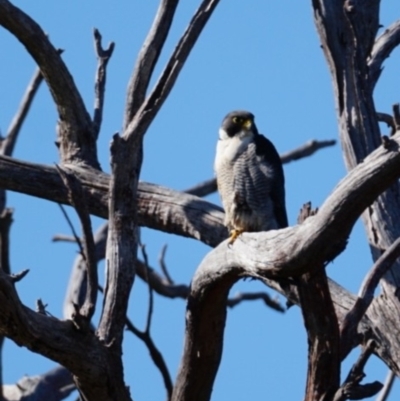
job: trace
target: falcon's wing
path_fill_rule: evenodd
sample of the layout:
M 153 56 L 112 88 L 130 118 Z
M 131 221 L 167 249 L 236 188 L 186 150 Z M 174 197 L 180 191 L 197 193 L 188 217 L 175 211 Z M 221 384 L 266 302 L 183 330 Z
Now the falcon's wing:
M 260 134 L 255 135 L 256 153 L 263 163 L 265 163 L 272 172 L 272 179 L 270 196 L 274 205 L 274 215 L 280 228 L 284 228 L 288 226 L 288 222 L 285 203 L 285 190 L 284 183 L 285 185 L 284 174 L 281 159 L 274 145 L 267 138 Z

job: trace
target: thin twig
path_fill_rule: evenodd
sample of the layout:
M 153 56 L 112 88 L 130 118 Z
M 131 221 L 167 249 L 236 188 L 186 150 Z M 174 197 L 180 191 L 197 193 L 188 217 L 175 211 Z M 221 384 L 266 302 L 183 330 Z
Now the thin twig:
M 148 333 L 138 330 L 128 318 L 126 320 L 126 328 L 144 342 L 147 348 L 154 363 L 160 372 L 162 376 L 168 395 L 168 399 L 170 399 L 172 393 L 173 385 L 172 380 L 168 368 L 162 355 L 154 343 L 151 337 Z
M 107 65 L 112 55 L 115 46 L 115 42 L 110 42 L 107 49 L 103 49 L 101 41 L 102 41 L 102 37 L 100 33 L 97 29 L 93 29 L 95 48 L 97 56 L 98 62 L 96 73 L 95 86 L 95 99 L 93 121 L 94 131 L 94 135 L 97 137 L 99 133 L 102 121 L 104 101 L 106 78 Z
M 391 370 L 389 370 L 385 380 L 385 382 L 382 389 L 378 395 L 376 401 L 387 401 L 389 396 L 392 389 L 393 384 L 396 377 L 395 373 Z
M 285 312 L 286 309 L 280 304 L 278 300 L 272 298 L 268 293 L 264 292 L 255 292 L 253 293 L 237 293 L 234 297 L 228 298 L 227 302 L 227 306 L 232 308 L 244 301 L 263 300 L 266 305 L 275 310 L 279 312 Z
M 95 247 L 90 218 L 82 188 L 78 179 L 72 174 L 58 166 L 56 166 L 59 173 L 68 191 L 68 193 L 71 203 L 75 208 L 81 223 L 83 236 L 83 255 L 86 263 L 87 277 L 87 289 L 84 303 L 78 312 L 89 322 L 94 314 L 96 304 L 97 296 L 98 277 L 97 270 L 97 265 L 95 253 Z M 75 238 L 78 238 L 75 232 L 74 233 Z
M 360 288 L 357 300 L 350 311 L 347 314 L 343 320 L 340 328 L 341 336 L 341 354 L 343 360 L 355 345 L 357 345 L 357 337 L 356 333 L 358 325 L 372 301 L 374 297 L 374 293 L 379 281 L 400 255 L 400 236 L 381 256 L 374 264 L 365 278 Z
M 155 18 L 138 56 L 128 87 L 127 99 L 126 104 L 124 128 L 128 125 L 143 103 L 153 71 L 165 42 L 172 23 L 179 0 L 161 0 Z
M 165 261 L 165 257 L 167 248 L 167 244 L 164 244 L 160 252 L 159 258 L 158 259 L 160 267 L 168 283 L 168 284 L 173 285 L 174 283 L 168 271 Z

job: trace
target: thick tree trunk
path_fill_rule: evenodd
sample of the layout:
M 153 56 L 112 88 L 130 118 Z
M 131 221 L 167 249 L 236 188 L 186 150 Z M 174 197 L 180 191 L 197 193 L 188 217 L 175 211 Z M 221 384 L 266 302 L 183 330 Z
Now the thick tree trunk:
M 313 0 L 315 22 L 332 76 L 341 142 L 346 166 L 351 170 L 382 143 L 373 98 L 373 90 L 379 75 L 373 72 L 379 70 L 383 59 L 374 59 L 384 45 L 381 40 L 375 40 L 379 25 L 379 0 L 358 1 L 326 0 Z M 387 355 L 387 364 L 400 376 L 400 348 L 398 342 L 400 334 L 400 304 L 397 291 L 400 287 L 400 263 L 396 262 L 381 281 L 382 295 L 374 300 L 368 311 L 369 318 L 375 323 L 386 324 L 375 334 L 379 339 L 376 352 Z M 395 184 L 384 193 L 364 212 L 362 216 L 372 254 L 375 261 L 400 235 L 400 201 L 398 184 Z

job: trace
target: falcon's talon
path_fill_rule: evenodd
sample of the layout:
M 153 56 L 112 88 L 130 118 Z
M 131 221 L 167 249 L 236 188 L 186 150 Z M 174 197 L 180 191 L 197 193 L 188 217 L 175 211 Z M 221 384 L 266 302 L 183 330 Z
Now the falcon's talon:
M 228 244 L 228 245 L 232 245 L 239 236 L 245 231 L 242 230 L 234 229 L 232 230 L 231 230 L 229 239 Z

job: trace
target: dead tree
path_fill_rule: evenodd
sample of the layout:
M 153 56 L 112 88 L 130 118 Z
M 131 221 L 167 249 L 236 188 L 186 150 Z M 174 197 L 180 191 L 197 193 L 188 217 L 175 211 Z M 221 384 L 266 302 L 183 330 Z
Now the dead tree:
M 382 63 L 400 42 L 400 21 L 396 22 L 377 37 L 379 25 L 379 1 L 313 0 L 314 18 L 333 81 L 340 136 L 348 173 L 316 212 L 304 205 L 297 225 L 277 231 L 244 234 L 232 247 L 227 245 L 222 209 L 197 197 L 216 190 L 212 180 L 184 193 L 139 181 L 143 155 L 143 137 L 170 92 L 190 52 L 219 1 L 203 0 L 153 88 L 149 89 L 150 80 L 172 23 L 178 0 L 161 0 L 154 22 L 139 54 L 129 84 L 122 132 L 113 136 L 111 148 L 111 176 L 100 171 L 96 145 L 102 120 L 107 63 L 113 52 L 113 45 L 103 50 L 99 31 L 94 33 L 98 60 L 95 109 L 90 115 L 60 54 L 35 21 L 7 0 L 0 0 L 0 24 L 22 42 L 39 67 L 33 82 L 34 89 L 43 77 L 50 90 L 59 115 L 57 143 L 61 157 L 57 167 L 36 164 L 11 158 L 16 137 L 32 98 L 31 91 L 2 145 L 0 160 L 1 209 L 0 334 L 60 364 L 59 368 L 31 382 L 30 393 L 47 394 L 46 399 L 62 400 L 71 390 L 72 378 L 82 400 L 99 401 L 132 400 L 125 384 L 121 357 L 123 334 L 126 327 L 137 335 L 147 346 L 154 362 L 162 373 L 170 401 L 209 401 L 221 357 L 227 307 L 245 299 L 261 298 L 272 307 L 281 308 L 264 294 L 245 295 L 235 300 L 228 300 L 229 289 L 241 278 L 251 277 L 261 281 L 301 307 L 309 344 L 307 385 L 305 399 L 309 401 L 360 399 L 377 393 L 383 385 L 377 382 L 360 385 L 366 360 L 374 352 L 398 377 L 400 373 L 399 267 L 400 207 L 398 180 L 400 174 L 400 115 L 398 106 L 394 107 L 393 116 L 375 111 L 373 91 L 382 69 Z M 75 207 L 82 226 L 82 234 L 75 234 L 72 240 L 78 242 L 81 253 L 75 264 L 65 311 L 67 320 L 59 320 L 49 315 L 41 302 L 35 312 L 22 304 L 14 285 L 26 273 L 10 274 L 7 233 L 12 220 L 5 203 L 4 190 L 15 191 Z M 166 275 L 163 279 L 149 267 L 145 251 L 141 260 L 137 257 L 140 225 L 196 239 L 214 247 L 197 269 L 190 286 L 176 285 Z M 150 334 L 152 291 L 171 297 L 187 298 L 185 346 L 177 378 L 172 380 Z M 325 276 L 325 266 L 344 250 L 351 230 L 360 215 L 364 221 L 375 263 L 356 297 Z M 144 331 L 138 330 L 127 317 L 127 304 L 136 274 L 149 283 L 149 317 Z M 97 262 L 105 256 L 107 269 L 100 322 L 97 328 L 90 326 L 98 293 Z M 356 346 L 362 346 L 361 356 L 344 382 L 340 383 L 340 362 Z M 107 218 L 109 223 L 93 236 L 89 214 Z M 3 387 L 5 399 L 22 397 L 21 386 Z M 389 122 L 393 136 L 381 136 L 378 120 Z M 327 144 L 312 143 L 301 151 L 306 154 Z M 383 297 L 373 297 L 378 282 L 383 287 Z M 286 158 L 290 160 L 300 157 L 298 151 Z

